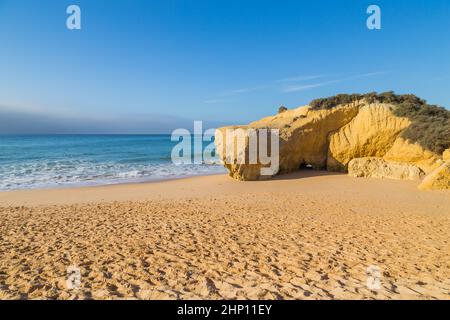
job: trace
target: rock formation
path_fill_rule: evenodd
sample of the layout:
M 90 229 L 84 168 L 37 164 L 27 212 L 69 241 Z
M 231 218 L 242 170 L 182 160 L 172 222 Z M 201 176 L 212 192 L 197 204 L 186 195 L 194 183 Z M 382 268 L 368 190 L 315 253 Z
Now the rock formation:
M 425 177 L 419 187 L 420 190 L 431 190 L 450 189 L 450 162 L 446 162 Z
M 443 163 L 450 160 L 450 111 L 439 107 L 427 105 L 425 101 L 411 95 L 398 96 L 391 93 L 378 94 L 372 93 L 364 95 L 339 95 L 331 98 L 315 100 L 309 105 L 282 112 L 242 126 L 223 127 L 216 131 L 216 145 L 218 154 L 232 177 L 239 180 L 258 180 L 268 178 L 260 174 L 260 169 L 268 166 L 261 163 L 239 163 L 238 156 L 249 157 L 249 140 L 247 129 L 256 131 L 266 129 L 279 129 L 279 169 L 272 174 L 280 174 L 295 171 L 304 166 L 332 171 L 349 172 L 353 175 L 371 177 L 381 177 L 401 179 L 419 179 L 425 174 L 431 173 L 441 175 L 446 172 L 442 167 Z M 240 145 L 236 138 L 227 138 L 225 131 L 242 131 L 245 137 Z M 231 157 L 225 153 L 228 147 L 235 151 Z M 349 168 L 351 160 L 360 158 L 370 158 L 355 160 Z
M 378 157 L 367 157 L 365 158 L 355 158 L 350 161 L 348 165 L 348 175 L 355 177 L 363 177 L 382 178 L 406 180 L 420 180 L 426 174 L 417 166 L 405 163 L 390 162 Z
M 416 165 L 423 169 L 426 172 L 430 172 L 435 169 L 441 164 L 440 160 L 444 157 L 440 155 L 426 149 L 417 143 L 413 143 L 401 137 L 398 137 L 392 146 L 383 158 L 388 161 L 400 162 L 412 164 Z
M 400 132 L 410 125 L 410 121 L 405 118 L 400 118 L 393 115 L 390 105 L 380 104 L 367 104 L 359 107 L 358 113 L 349 123 L 345 125 L 336 132 L 330 135 L 330 141 L 327 159 L 327 169 L 334 171 L 345 171 L 349 161 L 355 158 L 372 156 L 379 157 L 383 157 L 391 148 Z
M 447 162 L 450 162 L 450 149 L 448 149 L 444 151 L 443 156 L 443 160 Z

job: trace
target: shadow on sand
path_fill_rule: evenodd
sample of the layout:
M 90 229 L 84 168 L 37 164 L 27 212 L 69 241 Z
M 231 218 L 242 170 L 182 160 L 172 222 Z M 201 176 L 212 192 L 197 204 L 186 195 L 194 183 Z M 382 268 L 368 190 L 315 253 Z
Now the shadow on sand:
M 271 180 L 292 180 L 297 179 L 312 178 L 322 176 L 346 175 L 346 173 L 338 172 L 331 172 L 324 170 L 319 170 L 303 168 L 291 173 L 282 174 L 274 176 Z

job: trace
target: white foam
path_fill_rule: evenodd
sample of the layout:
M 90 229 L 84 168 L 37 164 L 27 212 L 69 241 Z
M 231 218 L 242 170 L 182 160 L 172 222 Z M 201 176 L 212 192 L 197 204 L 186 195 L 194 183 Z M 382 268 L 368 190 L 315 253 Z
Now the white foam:
M 0 166 L 0 190 L 30 189 L 39 188 L 48 188 L 64 186 L 76 186 L 109 184 L 131 182 L 158 180 L 209 174 L 224 173 L 225 169 L 221 166 L 215 165 L 185 165 L 177 166 L 171 163 L 151 164 L 126 164 L 110 162 L 100 163 L 78 160 L 63 160 L 50 162 L 36 161 L 30 161 L 19 164 L 4 164 Z

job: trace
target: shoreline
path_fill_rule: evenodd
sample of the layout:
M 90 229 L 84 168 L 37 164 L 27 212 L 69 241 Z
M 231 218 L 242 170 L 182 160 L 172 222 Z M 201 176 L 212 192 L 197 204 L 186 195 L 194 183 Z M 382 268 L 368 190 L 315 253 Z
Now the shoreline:
M 394 195 L 400 199 L 402 192 L 414 193 L 417 199 L 424 198 L 436 199 L 437 203 L 444 195 L 450 195 L 450 191 L 432 191 L 424 192 L 417 189 L 419 182 L 402 180 L 355 178 L 341 173 L 311 170 L 300 170 L 296 172 L 277 176 L 270 180 L 258 181 L 238 181 L 231 178 L 226 174 L 212 174 L 138 182 L 127 182 L 102 185 L 52 188 L 44 189 L 32 189 L 0 191 L 0 207 L 13 206 L 32 206 L 63 205 L 131 201 L 141 201 L 161 199 L 203 198 L 222 194 L 233 195 L 257 192 L 257 193 L 272 192 L 279 190 L 294 193 L 300 192 L 306 195 L 314 193 L 315 188 L 319 187 L 332 198 L 339 194 L 346 195 L 345 188 L 354 189 L 364 197 L 372 197 L 377 196 L 381 201 Z M 335 190 L 333 184 L 340 187 L 340 190 Z
M 154 198 L 151 194 L 142 194 L 144 188 L 149 187 L 153 189 L 158 186 L 164 186 L 165 183 L 189 182 L 189 180 L 215 176 L 228 177 L 226 174 L 211 173 L 213 174 L 207 174 L 183 177 L 135 182 L 124 182 L 107 184 L 72 186 L 64 186 L 53 188 L 46 188 L 24 189 L 0 191 L 0 207 L 15 205 L 19 205 L 22 200 L 24 204 L 32 206 L 53 205 L 80 204 L 96 202 L 113 202 L 117 201 L 114 197 L 118 195 L 121 191 L 128 190 L 139 193 L 137 198 L 133 197 L 132 192 L 125 197 L 118 197 L 119 201 L 123 201 L 143 200 L 147 198 Z M 75 199 L 60 199 L 53 198 L 53 196 L 66 195 L 71 193 L 75 193 Z M 94 193 L 93 197 L 84 198 L 84 195 Z M 106 197 L 97 198 L 103 193 Z
M 222 175 L 225 173 L 202 173 L 200 174 L 191 175 L 183 176 L 176 176 L 169 178 L 153 178 L 145 177 L 133 179 L 121 179 L 110 183 L 94 182 L 92 184 L 86 183 L 76 183 L 57 186 L 40 187 L 22 188 L 18 189 L 2 190 L 0 188 L 0 194 L 5 193 L 11 192 L 32 191 L 65 190 L 85 188 L 105 187 L 108 186 L 123 185 L 144 184 L 157 183 L 167 181 L 186 179 L 198 177 L 218 175 Z

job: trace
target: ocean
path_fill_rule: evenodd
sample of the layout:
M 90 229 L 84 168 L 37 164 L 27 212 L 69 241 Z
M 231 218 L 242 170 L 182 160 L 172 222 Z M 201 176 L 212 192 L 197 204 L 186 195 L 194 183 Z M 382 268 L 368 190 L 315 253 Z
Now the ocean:
M 100 185 L 122 183 L 152 181 L 202 175 L 225 173 L 225 169 L 221 165 L 207 164 L 189 164 L 175 165 L 171 159 L 172 149 L 179 141 L 171 141 L 171 135 L 0 135 L 0 191 L 9 190 Z M 211 142 L 203 142 L 204 149 Z

